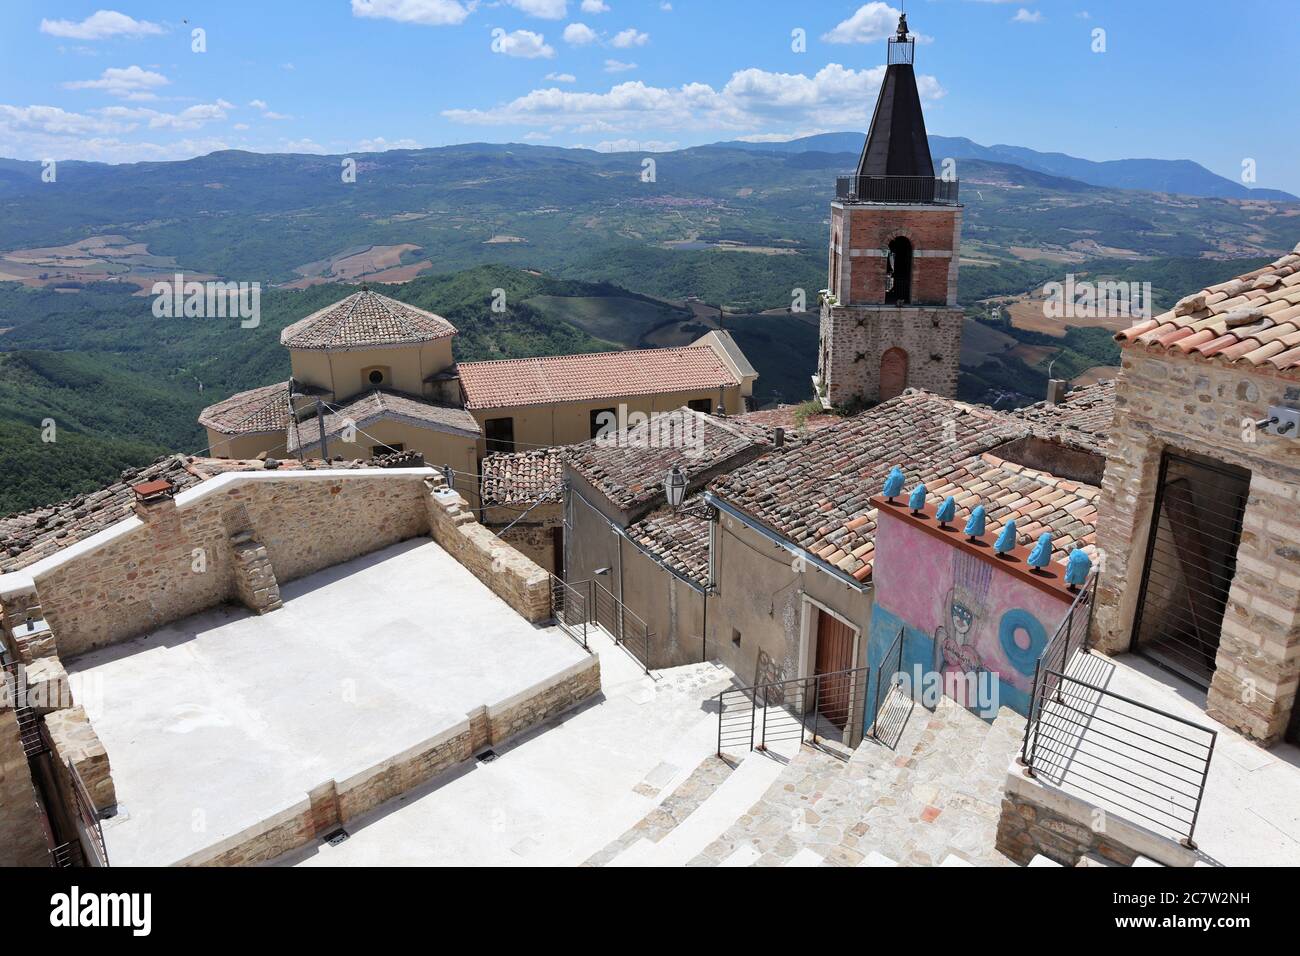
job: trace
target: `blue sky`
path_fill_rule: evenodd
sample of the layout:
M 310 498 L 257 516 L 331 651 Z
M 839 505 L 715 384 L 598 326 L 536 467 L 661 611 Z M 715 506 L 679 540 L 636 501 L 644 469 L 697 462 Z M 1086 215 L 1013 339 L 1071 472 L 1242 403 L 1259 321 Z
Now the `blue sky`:
M 866 127 L 897 5 L 824 0 L 200 0 L 7 0 L 0 9 L 0 155 L 28 159 L 95 159 L 113 162 L 182 158 L 222 148 L 335 153 L 476 141 L 517 141 L 608 149 L 663 149 L 733 138 L 771 138 Z M 1192 159 L 1236 179 L 1246 159 L 1255 160 L 1257 184 L 1300 192 L 1300 124 L 1294 123 L 1294 66 L 1300 46 L 1300 13 L 1295 0 L 1102 0 L 912 0 L 907 5 L 911 29 L 923 37 L 917 56 L 930 132 L 1102 159 L 1144 157 Z M 192 52 L 191 30 L 205 30 L 206 52 Z M 1104 30 L 1105 52 L 1093 52 L 1095 30 Z M 804 30 L 806 50 L 794 50 L 794 30 Z

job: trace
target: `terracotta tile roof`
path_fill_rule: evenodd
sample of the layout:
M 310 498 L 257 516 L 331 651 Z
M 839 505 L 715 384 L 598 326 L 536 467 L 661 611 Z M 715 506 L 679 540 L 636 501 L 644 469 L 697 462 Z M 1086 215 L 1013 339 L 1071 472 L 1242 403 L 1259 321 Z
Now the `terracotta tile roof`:
M 1044 401 L 1015 410 L 1010 414 L 1030 425 L 1035 434 L 1045 438 L 1054 438 L 1071 445 L 1104 454 L 1113 421 L 1116 389 L 1114 380 L 1109 380 L 1072 389 L 1061 402 L 1054 405 Z
M 1292 372 L 1300 368 L 1300 244 L 1293 252 L 1268 265 L 1228 281 L 1212 285 L 1179 301 L 1174 309 L 1122 331 L 1115 336 L 1122 345 L 1202 357 L 1222 363 Z
M 363 394 L 338 407 L 325 416 L 326 440 L 336 437 L 350 425 L 357 429 L 357 443 L 364 445 L 372 443 L 363 430 L 380 420 L 405 422 L 417 427 L 449 432 L 471 438 L 478 438 L 480 430 L 476 420 L 462 408 L 440 404 L 399 393 L 381 390 L 374 390 Z M 315 417 L 287 426 L 287 446 L 289 454 L 296 454 L 303 448 L 310 449 L 319 438 L 319 429 Z
M 281 344 L 292 349 L 349 350 L 423 343 L 456 334 L 455 326 L 440 316 L 368 290 L 361 290 L 287 327 L 281 333 Z
M 1009 519 L 1016 518 L 1019 542 L 1027 545 L 1045 530 L 1053 530 L 1056 557 L 1062 561 L 1076 542 L 1090 545 L 1095 539 L 1096 505 L 1100 489 L 1005 461 L 987 450 L 1027 434 L 1027 426 L 1013 416 L 914 390 L 814 435 L 789 451 L 775 451 L 715 482 L 712 490 L 722 499 L 753 516 L 780 535 L 862 582 L 871 576 L 877 510 L 869 504 L 871 496 L 880 492 L 887 471 L 896 464 L 907 474 L 906 492 L 924 480 L 931 504 L 953 494 L 958 504 L 958 520 L 964 523 L 975 504 L 986 506 L 987 532 L 996 533 Z
M 868 578 L 876 517 L 869 498 L 879 492 L 890 467 L 898 465 L 907 473 L 909 490 L 918 480 L 934 485 L 957 472 L 966 459 L 1029 433 L 1029 427 L 1010 416 L 983 406 L 970 405 L 912 389 L 900 396 L 832 426 L 816 431 L 795 446 L 773 451 L 713 482 L 716 495 L 806 551 L 860 580 Z
M 462 363 L 458 367 L 468 409 L 499 408 L 616 398 L 626 396 L 706 390 L 740 384 L 709 346 L 680 347 Z
M 664 495 L 663 482 L 673 466 L 681 466 L 687 476 L 689 488 L 698 487 L 720 473 L 760 454 L 769 447 L 769 430 L 763 427 L 680 408 L 660 415 L 612 441 L 598 438 L 570 447 L 565 457 L 566 464 L 621 510 L 630 511 L 650 504 Z
M 212 459 L 174 455 L 160 458 L 144 467 L 123 471 L 117 481 L 99 490 L 55 504 L 0 518 L 0 573 L 8 573 L 28 566 L 133 515 L 134 494 L 131 486 L 145 482 L 167 479 L 179 492 L 224 472 L 264 469 L 263 461 Z M 366 467 L 378 461 L 326 462 L 279 461 L 278 467 L 291 470 L 301 469 Z
M 840 416 L 829 413 L 819 413 L 807 416 L 801 423 L 798 415 L 800 406 L 783 404 L 775 407 L 733 416 L 731 420 L 760 425 L 770 429 L 778 427 L 785 429 L 787 440 L 798 437 L 803 434 L 833 425 L 843 420 Z
M 206 408 L 199 414 L 199 424 L 225 435 L 236 435 L 282 432 L 292 418 L 289 400 L 289 382 L 282 382 L 241 392 Z
M 626 528 L 630 541 L 671 570 L 701 587 L 707 586 L 709 555 L 709 521 L 700 513 L 675 512 L 664 506 Z M 686 500 L 685 507 L 702 504 L 702 498 L 698 495 Z
M 513 453 L 494 453 L 486 455 L 481 464 L 481 498 L 484 506 L 519 504 L 532 504 L 539 501 L 559 502 L 562 496 L 560 492 L 563 475 L 563 449 L 556 447 Z

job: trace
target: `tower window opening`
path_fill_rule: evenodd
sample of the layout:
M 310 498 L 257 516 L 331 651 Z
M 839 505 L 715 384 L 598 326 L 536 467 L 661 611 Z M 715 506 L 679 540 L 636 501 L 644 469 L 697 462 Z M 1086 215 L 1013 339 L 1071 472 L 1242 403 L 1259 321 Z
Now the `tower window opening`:
M 912 243 L 905 237 L 900 236 L 892 240 L 889 244 L 886 263 L 885 302 L 905 304 L 911 301 L 911 286 L 913 255 Z

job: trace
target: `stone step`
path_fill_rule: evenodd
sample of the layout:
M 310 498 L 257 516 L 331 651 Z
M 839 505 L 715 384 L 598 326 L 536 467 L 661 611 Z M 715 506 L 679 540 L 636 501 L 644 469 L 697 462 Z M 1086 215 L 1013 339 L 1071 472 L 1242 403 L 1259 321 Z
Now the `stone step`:
M 688 863 L 745 815 L 779 777 L 784 767 L 782 763 L 757 751 L 748 755 L 732 773 L 709 793 L 702 803 L 656 842 L 642 839 L 609 862 L 614 866 L 680 866 Z

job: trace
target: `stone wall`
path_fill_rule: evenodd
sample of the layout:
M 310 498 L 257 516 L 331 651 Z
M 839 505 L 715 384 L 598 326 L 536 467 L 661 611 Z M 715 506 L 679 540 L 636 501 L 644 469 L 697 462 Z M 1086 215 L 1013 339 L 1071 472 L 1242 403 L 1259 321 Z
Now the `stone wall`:
M 906 385 L 948 396 L 956 395 L 964 313 L 960 309 L 915 307 L 907 308 L 822 306 L 820 335 L 823 345 L 823 361 L 818 373 L 827 390 L 825 397 L 834 405 L 842 405 L 855 398 L 873 402 L 880 398 L 881 357 L 890 348 L 900 348 L 908 355 Z
M 21 744 L 16 716 L 13 708 L 0 702 L 0 866 L 50 866 L 49 850 L 28 761 Z
M 498 506 L 483 508 L 481 523 L 495 534 L 504 531 L 501 538 L 544 570 L 563 577 L 555 565 L 556 549 L 556 534 L 562 534 L 563 524 L 563 507 L 561 503 L 548 501 L 535 506 L 526 515 L 520 516 L 528 506 L 523 504 L 508 507 Z
M 229 473 L 209 480 L 175 498 L 137 507 L 137 515 L 24 570 L 38 588 L 40 608 L 52 630 L 58 654 L 65 659 L 136 636 L 228 600 L 260 601 L 255 592 L 283 583 L 428 531 L 424 481 L 432 472 L 428 469 Z M 252 553 L 253 568 L 238 560 L 235 549 L 248 542 L 242 532 L 253 532 L 264 554 Z M 238 567 L 252 572 L 242 589 L 235 573 Z M 278 594 L 258 609 L 274 607 Z M 269 568 L 260 567 L 263 558 L 269 558 Z
M 425 496 L 430 533 L 433 539 L 529 622 L 539 623 L 551 617 L 550 578 L 546 571 L 475 520 L 465 499 L 437 479 L 429 482 L 429 492 Z
M 1300 447 L 1300 441 L 1255 432 L 1248 424 L 1265 416 L 1269 405 L 1300 404 L 1300 385 L 1262 370 L 1127 348 L 1123 356 L 1098 524 L 1098 545 L 1103 559 L 1091 639 L 1101 651 L 1112 654 L 1129 650 L 1163 450 L 1192 452 L 1251 470 L 1252 479 L 1207 710 L 1213 718 L 1267 744 L 1282 738 L 1300 681 Z
M 1092 804 L 1028 777 L 1017 763 L 1013 762 L 1007 778 L 996 837 L 996 848 L 1019 865 L 1026 865 L 1038 854 L 1066 866 L 1076 866 L 1082 857 L 1095 854 L 1118 865 L 1129 866 L 1140 856 L 1171 866 L 1193 867 L 1197 859 L 1195 852 L 1174 841 L 1100 810 Z
M 326 781 L 311 790 L 305 797 L 259 823 L 185 859 L 179 866 L 223 866 L 250 865 L 265 862 L 308 844 L 391 799 L 419 786 L 484 749 L 501 743 L 579 705 L 600 691 L 599 659 L 592 655 L 536 686 L 497 703 L 478 708 L 464 720 L 420 744 L 343 779 Z

